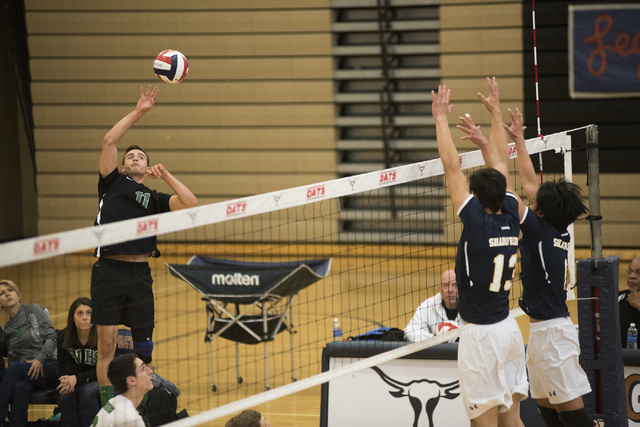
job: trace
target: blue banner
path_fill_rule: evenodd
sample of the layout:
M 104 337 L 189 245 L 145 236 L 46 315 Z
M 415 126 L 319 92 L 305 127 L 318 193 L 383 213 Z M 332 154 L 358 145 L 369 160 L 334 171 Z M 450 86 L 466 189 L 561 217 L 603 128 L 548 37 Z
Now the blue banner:
M 604 4 L 600 5 L 581 5 L 569 6 L 569 65 L 570 93 L 572 98 L 585 98 L 594 97 L 607 98 L 640 96 L 640 5 L 628 4 Z

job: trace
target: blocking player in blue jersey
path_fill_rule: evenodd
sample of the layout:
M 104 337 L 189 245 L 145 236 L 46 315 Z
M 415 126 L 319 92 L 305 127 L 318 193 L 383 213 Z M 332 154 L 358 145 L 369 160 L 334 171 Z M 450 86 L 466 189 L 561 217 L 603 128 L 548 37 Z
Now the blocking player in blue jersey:
M 541 415 L 548 427 L 592 427 L 596 424 L 584 407 L 582 396 L 591 391 L 587 376 L 579 364 L 579 345 L 577 332 L 570 318 L 566 302 L 565 284 L 567 283 L 568 253 L 570 237 L 566 227 L 588 211 L 580 195 L 580 187 L 563 179 L 556 181 L 548 181 L 538 186 L 534 169 L 527 151 L 523 135 L 522 116 L 516 108 L 516 113 L 510 112 L 512 123 L 510 127 L 503 125 L 515 143 L 518 153 L 519 173 L 530 205 L 521 209 L 521 228 L 523 237 L 520 242 L 521 260 L 521 275 L 523 291 L 520 307 L 530 316 L 530 332 L 528 341 L 527 362 L 532 397 L 537 399 Z
M 508 175 L 508 156 L 505 161 L 496 153 L 492 153 L 495 168 L 482 169 L 472 174 L 468 183 L 460 167 L 458 153 L 451 136 L 448 120 L 452 107 L 449 103 L 450 93 L 446 86 L 439 86 L 437 96 L 432 90 L 432 112 L 436 125 L 438 148 L 454 207 L 462 222 L 463 228 L 458 247 L 456 262 L 456 276 L 458 284 L 460 314 L 466 325 L 461 329 L 458 356 L 458 367 L 462 398 L 469 418 L 475 427 L 494 426 L 523 426 L 519 413 L 520 401 L 527 396 L 528 385 L 526 377 L 523 340 L 517 322 L 509 313 L 509 293 L 516 263 L 519 229 L 518 202 Z M 502 133 L 502 119 L 497 108 L 494 119 Z M 497 92 L 488 98 L 489 106 L 498 103 Z
M 591 427 L 595 425 L 593 419 L 585 412 L 582 396 L 590 391 L 588 379 L 579 364 L 579 347 L 577 334 L 571 321 L 566 303 L 567 259 L 570 237 L 566 228 L 587 210 L 580 196 L 580 187 L 564 180 L 538 185 L 534 169 L 526 148 L 523 135 L 522 116 L 517 108 L 515 112 L 509 109 L 512 123 L 510 127 L 504 124 L 492 123 L 491 147 L 470 118 L 463 118 L 463 126 L 457 126 L 467 133 L 466 137 L 481 148 L 486 165 L 492 165 L 492 154 L 497 152 L 508 159 L 507 141 L 502 131 L 503 127 L 516 144 L 519 168 L 524 190 L 530 203 L 529 209 L 518 198 L 523 238 L 518 242 L 521 254 L 521 275 L 523 290 L 520 306 L 530 318 L 530 333 L 528 342 L 527 363 L 532 398 L 537 399 L 541 416 L 548 427 Z M 498 93 L 496 78 L 488 81 L 490 92 Z M 486 98 L 480 97 L 487 106 Z

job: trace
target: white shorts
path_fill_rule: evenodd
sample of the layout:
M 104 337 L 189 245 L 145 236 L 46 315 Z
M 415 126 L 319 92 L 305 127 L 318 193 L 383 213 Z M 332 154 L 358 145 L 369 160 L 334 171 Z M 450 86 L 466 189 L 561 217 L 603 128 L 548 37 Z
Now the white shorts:
M 512 394 L 520 393 L 520 400 L 526 399 L 528 392 L 528 384 L 526 375 L 524 345 L 520 330 L 515 319 L 511 315 L 502 321 L 489 325 L 473 325 L 476 327 L 461 329 L 458 353 L 458 369 L 462 397 L 469 419 L 474 419 L 493 407 L 499 406 L 499 412 L 507 412 L 513 403 Z
M 591 388 L 587 376 L 579 364 L 579 348 L 578 335 L 574 325 L 568 317 L 564 317 L 544 321 L 531 323 L 526 360 L 531 387 L 530 391 L 533 398 L 538 399 L 548 398 L 551 404 L 555 404 L 567 402 L 590 392 Z

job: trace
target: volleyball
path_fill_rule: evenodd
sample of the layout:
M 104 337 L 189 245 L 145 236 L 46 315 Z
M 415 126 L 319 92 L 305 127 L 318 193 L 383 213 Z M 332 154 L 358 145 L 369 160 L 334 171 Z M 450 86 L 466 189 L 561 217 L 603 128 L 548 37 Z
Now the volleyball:
M 176 84 L 182 81 L 188 73 L 188 63 L 186 57 L 178 51 L 174 50 L 165 50 L 157 56 L 154 62 L 154 71 L 157 77 L 163 82 L 171 84 Z
M 441 323 L 437 325 L 437 330 L 436 335 L 439 335 L 449 331 L 452 330 L 458 329 L 457 325 L 455 323 L 451 322 L 441 322 Z

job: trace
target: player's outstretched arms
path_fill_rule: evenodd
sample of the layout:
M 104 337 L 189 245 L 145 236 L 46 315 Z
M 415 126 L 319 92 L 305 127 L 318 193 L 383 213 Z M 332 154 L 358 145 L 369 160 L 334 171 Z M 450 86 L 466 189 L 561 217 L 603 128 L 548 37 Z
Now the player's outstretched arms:
M 152 91 L 149 84 L 145 94 L 142 87 L 140 89 L 140 98 L 135 109 L 130 113 L 119 121 L 104 137 L 99 169 L 102 176 L 105 177 L 117 167 L 118 163 L 118 155 L 116 145 L 118 142 L 131 127 L 136 122 L 147 112 L 153 107 L 158 91 L 157 85 Z
M 482 93 L 478 92 L 477 96 L 483 103 L 485 107 L 490 113 L 492 117 L 491 126 L 490 141 L 493 167 L 499 171 L 506 177 L 507 183 L 507 190 L 514 193 L 514 188 L 511 181 L 508 169 L 509 156 L 507 138 L 503 128 L 502 114 L 500 110 L 499 91 L 497 80 L 494 76 L 492 79 L 487 78 L 487 84 L 489 91 L 489 97 L 485 97 Z
M 459 139 L 464 140 L 469 140 L 480 149 L 485 163 L 485 167 L 492 168 L 491 149 L 490 145 L 486 138 L 481 131 L 480 126 L 476 126 L 469 114 L 465 114 L 465 117 L 459 117 L 463 124 L 455 126 L 466 134 Z
M 465 177 L 460 168 L 459 157 L 450 132 L 448 118 L 453 106 L 449 104 L 450 94 L 450 90 L 446 86 L 438 85 L 438 95 L 432 89 L 432 114 L 436 123 L 436 127 L 438 150 L 443 166 L 444 172 L 449 184 L 450 193 L 454 208 L 457 212 L 462 204 L 470 194 L 468 185 Z
M 154 179 L 162 179 L 171 187 L 175 194 L 169 199 L 169 204 L 171 211 L 174 211 L 188 208 L 195 207 L 197 203 L 197 199 L 189 189 L 177 179 L 161 164 L 158 164 L 148 168 L 145 176 Z
M 518 108 L 515 113 L 510 109 L 508 109 L 511 119 L 511 127 L 503 123 L 503 127 L 509 136 L 515 143 L 518 155 L 519 174 L 522 182 L 524 191 L 529 201 L 531 209 L 535 212 L 537 205 L 536 199 L 538 188 L 537 180 L 534 168 L 527 150 L 523 133 L 527 126 L 523 126 L 523 118 Z

